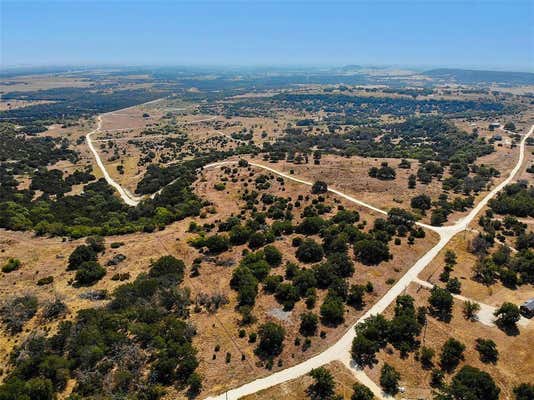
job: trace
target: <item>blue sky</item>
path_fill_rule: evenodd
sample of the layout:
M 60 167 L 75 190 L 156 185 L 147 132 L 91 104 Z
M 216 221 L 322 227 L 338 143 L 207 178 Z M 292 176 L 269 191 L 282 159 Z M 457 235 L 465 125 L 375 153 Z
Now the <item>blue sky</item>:
M 403 1 L 303 2 L 246 1 L 237 2 L 215 1 L 210 2 L 118 1 L 42 1 L 34 2 L 1 0 L 1 66 L 26 65 L 97 64 L 157 65 L 314 65 L 377 64 L 420 66 L 454 66 L 524 70 L 534 70 L 534 1 Z

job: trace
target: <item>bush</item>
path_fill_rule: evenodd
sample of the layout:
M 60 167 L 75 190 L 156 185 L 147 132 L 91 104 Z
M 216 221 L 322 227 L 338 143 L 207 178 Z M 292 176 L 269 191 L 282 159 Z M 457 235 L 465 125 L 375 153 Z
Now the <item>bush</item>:
M 499 400 L 500 389 L 495 384 L 493 380 L 489 374 L 471 366 L 466 365 L 453 377 L 448 391 L 454 400 L 461 400 L 465 399 L 476 400 Z
M 364 385 L 359 383 L 355 383 L 353 386 L 353 393 L 350 400 L 373 400 L 374 398 L 373 392 L 367 387 Z
M 37 285 L 40 286 L 46 285 L 51 283 L 54 281 L 54 277 L 52 276 L 49 276 L 41 278 L 37 281 Z
M 500 327 L 504 329 L 511 329 L 516 328 L 516 324 L 520 319 L 520 312 L 518 307 L 514 303 L 504 302 L 500 308 L 496 310 L 494 314 L 497 318 L 495 322 Z
M 328 187 L 326 183 L 322 181 L 317 181 L 312 185 L 311 192 L 313 194 L 318 194 L 325 193 L 328 191 Z
M 320 313 L 322 321 L 325 325 L 337 326 L 344 321 L 344 316 L 345 308 L 342 299 L 337 296 L 327 295 L 320 309 Z
M 322 246 L 317 243 L 311 239 L 305 239 L 300 245 L 297 250 L 296 254 L 297 260 L 308 263 L 320 261 L 323 257 L 324 254 Z
M 411 200 L 411 207 L 415 209 L 418 209 L 423 211 L 428 210 L 430 209 L 432 204 L 431 199 L 428 195 L 423 194 L 413 197 Z
M 67 312 L 67 306 L 63 301 L 58 298 L 45 304 L 42 311 L 43 318 L 47 320 L 51 320 L 59 317 L 63 315 Z
M 37 313 L 38 303 L 37 297 L 30 295 L 23 295 L 25 296 L 16 297 L 6 300 L 0 309 L 0 315 L 3 322 L 11 333 L 14 334 L 21 332 L 23 327 L 24 323 L 30 319 Z
M 309 386 L 307 391 L 312 399 L 329 399 L 333 396 L 334 392 L 335 384 L 332 374 L 327 370 L 323 367 L 319 367 L 310 371 L 309 375 L 314 379 L 314 383 Z
M 354 246 L 354 253 L 357 259 L 361 262 L 366 265 L 376 265 L 383 261 L 386 261 L 390 259 L 390 255 L 388 245 L 378 240 L 370 239 L 365 239 L 357 242 Z
M 476 340 L 476 344 L 475 349 L 479 352 L 480 360 L 485 363 L 491 363 L 495 364 L 498 359 L 498 351 L 496 345 L 494 341 L 490 339 L 486 339 L 478 338 Z
M 441 320 L 446 322 L 450 321 L 452 313 L 453 302 L 453 298 L 451 294 L 448 290 L 437 287 L 439 286 L 434 286 L 431 291 L 431 294 L 429 298 L 430 307 L 429 308 L 431 314 Z
M 400 375 L 393 367 L 386 363 L 385 363 L 381 370 L 380 380 L 380 384 L 385 393 L 391 395 L 396 395 L 399 391 L 398 387 L 398 383 L 400 379 Z
M 443 370 L 450 372 L 454 370 L 460 361 L 464 359 L 463 353 L 465 349 L 465 345 L 453 338 L 449 338 L 443 345 L 440 360 L 440 364 Z
M 301 324 L 300 325 L 299 332 L 304 336 L 314 336 L 316 333 L 318 325 L 318 319 L 317 315 L 311 312 L 307 312 L 300 315 Z
M 2 272 L 7 273 L 14 271 L 19 269 L 21 264 L 20 260 L 15 258 L 9 258 L 7 262 L 2 266 Z
M 130 273 L 128 272 L 124 272 L 126 273 L 118 273 L 114 274 L 111 278 L 111 280 L 116 281 L 124 281 L 130 279 Z
M 85 245 L 78 245 L 75 249 L 70 255 L 68 261 L 67 270 L 75 270 L 79 268 L 84 262 L 93 261 L 97 261 L 97 254 L 91 246 Z
M 279 325 L 272 322 L 268 322 L 260 326 L 258 333 L 260 340 L 256 352 L 260 357 L 265 358 L 272 358 L 278 355 L 282 352 L 283 347 L 283 343 L 285 336 L 285 329 Z
M 185 266 L 182 260 L 178 260 L 173 256 L 168 255 L 161 257 L 150 265 L 150 267 L 148 275 L 153 278 L 172 277 L 174 282 L 181 282 L 183 279 Z
M 515 387 L 513 391 L 516 397 L 516 400 L 530 400 L 534 399 L 534 384 L 531 384 L 523 383 Z
M 81 264 L 77 270 L 75 277 L 75 279 L 79 285 L 91 285 L 95 283 L 99 280 L 106 274 L 106 270 L 99 264 L 95 261 L 88 261 Z
M 219 254 L 229 249 L 230 245 L 228 237 L 224 235 L 214 235 L 209 237 L 205 241 L 205 245 L 208 249 L 210 253 L 215 254 Z
M 275 246 L 269 245 L 263 249 L 265 259 L 269 264 L 272 267 L 277 267 L 281 264 L 282 260 L 282 254 Z

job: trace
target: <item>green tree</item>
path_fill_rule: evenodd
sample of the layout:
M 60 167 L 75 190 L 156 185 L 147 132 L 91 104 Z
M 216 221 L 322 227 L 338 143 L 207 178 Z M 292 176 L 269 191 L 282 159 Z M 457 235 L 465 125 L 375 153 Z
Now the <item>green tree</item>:
M 95 283 L 99 280 L 106 274 L 106 270 L 101 265 L 94 261 L 88 261 L 81 264 L 81 265 L 77 270 L 75 276 L 75 280 L 81 285 L 91 285 Z
M 320 313 L 322 321 L 325 325 L 337 326 L 344 321 L 344 315 L 345 309 L 343 301 L 337 296 L 327 295 L 320 309 Z
M 238 292 L 238 300 L 241 307 L 246 305 L 253 306 L 258 292 L 258 281 L 254 275 L 248 267 L 240 266 L 234 270 L 232 277 L 230 281 L 230 287 Z
M 347 299 L 347 303 L 357 309 L 361 309 L 363 307 L 364 303 L 364 295 L 366 291 L 366 289 L 364 285 L 351 285 L 348 295 Z
M 303 336 L 314 336 L 316 333 L 318 325 L 318 319 L 317 315 L 311 312 L 307 312 L 300 315 L 300 319 L 301 321 L 299 331 Z
M 158 278 L 166 276 L 171 276 L 175 278 L 176 282 L 181 282 L 183 279 L 185 266 L 183 261 L 178 259 L 173 256 L 167 255 L 159 258 L 155 261 L 151 263 L 149 271 L 149 276 L 154 278 Z
M 448 290 L 437 287 L 439 286 L 434 286 L 431 291 L 431 294 L 429 298 L 429 302 L 430 306 L 429 309 L 431 314 L 435 316 L 439 319 L 446 322 L 450 321 L 452 316 L 453 298 L 451 294 Z
M 368 366 L 372 366 L 376 361 L 376 353 L 379 349 L 379 345 L 376 341 L 369 339 L 362 334 L 356 336 L 353 340 L 351 348 L 351 355 L 353 360 L 361 367 Z
M 450 372 L 454 370 L 460 361 L 464 359 L 463 353 L 465 349 L 465 345 L 453 338 L 449 338 L 443 345 L 441 354 L 440 359 L 440 364 L 444 371 Z
M 260 326 L 258 333 L 260 340 L 256 352 L 260 357 L 265 358 L 271 358 L 278 355 L 282 352 L 283 348 L 283 343 L 285 336 L 285 329 L 279 325 L 272 322 L 268 322 Z
M 399 392 L 398 385 L 400 378 L 400 374 L 396 371 L 394 367 L 386 363 L 385 363 L 381 370 L 380 380 L 380 384 L 385 393 L 391 395 L 395 395 Z
M 513 392 L 514 392 L 516 399 L 517 400 L 530 400 L 534 399 L 534 384 L 532 384 L 522 383 L 514 388 Z
M 359 383 L 355 383 L 353 386 L 353 391 L 354 391 L 351 397 L 351 400 L 372 400 L 375 398 L 372 392 L 369 388 L 364 385 Z
M 305 239 L 297 249 L 296 256 L 300 261 L 308 263 L 312 262 L 316 262 L 320 261 L 323 257 L 324 253 L 322 247 L 312 239 Z
M 380 262 L 389 260 L 390 256 L 388 245 L 383 242 L 378 240 L 370 239 L 365 239 L 357 242 L 354 246 L 354 253 L 357 259 L 361 262 L 366 265 L 375 265 L 380 263 Z
M 489 374 L 474 367 L 466 365 L 453 377 L 448 391 L 454 400 L 463 400 L 467 399 L 472 400 L 499 400 L 500 389 L 496 385 L 492 378 Z
M 96 253 L 91 246 L 84 245 L 80 245 L 75 248 L 75 250 L 69 255 L 67 270 L 75 270 L 79 268 L 82 263 L 89 261 L 96 261 L 97 257 Z
M 294 305 L 299 299 L 299 294 L 297 288 L 290 283 L 282 283 L 278 285 L 277 290 L 275 294 L 275 297 L 279 303 L 281 303 L 286 311 L 293 309 Z
M 433 366 L 433 362 L 432 360 L 435 354 L 434 350 L 428 347 L 423 346 L 420 351 L 420 360 L 422 365 L 424 369 L 431 369 Z
M 428 195 L 422 194 L 412 198 L 410 204 L 412 208 L 418 209 L 423 211 L 428 210 L 431 208 L 432 204 L 431 199 Z
M 335 386 L 334 380 L 330 372 L 323 367 L 319 367 L 311 370 L 309 374 L 315 381 L 309 386 L 307 391 L 312 399 L 321 400 L 327 400 L 331 398 L 334 394 L 334 390 Z
M 476 320 L 477 316 L 477 314 L 480 310 L 480 306 L 478 303 L 467 300 L 464 302 L 463 309 L 463 313 L 465 318 L 472 321 Z
M 505 302 L 495 311 L 494 316 L 497 317 L 496 324 L 504 330 L 516 330 L 517 328 L 516 324 L 520 319 L 520 313 L 519 308 L 514 304 L 509 302 Z
M 491 363 L 495 364 L 498 359 L 498 352 L 496 344 L 492 339 L 488 339 L 476 338 L 476 344 L 475 349 L 479 352 L 480 360 L 485 363 Z
M 279 267 L 282 261 L 282 254 L 275 246 L 269 245 L 263 249 L 265 259 L 269 264 L 272 267 Z
M 447 249 L 445 253 L 445 257 L 444 259 L 446 264 L 454 266 L 457 262 L 457 257 L 455 252 L 449 249 Z
M 202 389 L 202 378 L 199 374 L 195 372 L 190 375 L 187 381 L 187 383 L 189 386 L 188 393 L 189 397 L 195 397 L 199 395 Z
M 49 379 L 37 378 L 32 378 L 26 382 L 25 386 L 25 390 L 27 394 L 29 399 L 34 400 L 50 400 L 55 399 L 54 391 L 52 383 Z
M 458 294 L 461 292 L 461 283 L 459 279 L 455 277 L 450 279 L 449 280 L 446 285 L 446 288 L 449 292 L 453 293 Z
M 410 174 L 408 178 L 408 188 L 410 189 L 414 189 L 416 186 L 416 176 L 414 174 Z
M 328 190 L 328 186 L 326 182 L 322 181 L 317 181 L 312 185 L 311 192 L 313 194 L 319 194 L 326 193 Z
M 205 245 L 208 249 L 210 253 L 214 254 L 218 254 L 228 250 L 230 246 L 229 240 L 227 236 L 223 235 L 213 235 L 205 239 Z

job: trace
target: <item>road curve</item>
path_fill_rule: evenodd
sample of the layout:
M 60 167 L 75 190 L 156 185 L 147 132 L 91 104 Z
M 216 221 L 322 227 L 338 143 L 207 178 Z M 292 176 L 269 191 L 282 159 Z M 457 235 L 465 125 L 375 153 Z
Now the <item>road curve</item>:
M 102 123 L 102 119 L 100 115 L 97 118 L 97 127 L 86 135 L 86 140 L 89 147 L 95 158 L 97 164 L 101 170 L 106 181 L 106 182 L 117 190 L 124 202 L 130 206 L 136 206 L 143 198 L 135 196 L 125 189 L 110 176 L 95 147 L 92 140 L 91 136 L 95 133 L 101 130 Z
M 113 112 L 102 114 L 97 116 L 97 127 L 86 135 L 86 139 L 88 146 L 95 158 L 97 165 L 101 169 L 103 176 L 108 184 L 115 188 L 124 202 L 130 206 L 137 206 L 142 200 L 148 198 L 145 196 L 136 196 L 129 191 L 128 189 L 124 188 L 111 177 L 108 172 L 93 142 L 100 142 L 111 141 L 115 139 L 92 140 L 92 135 L 102 130 L 102 116 L 108 114 L 113 114 Z M 218 117 L 211 117 L 203 119 L 187 122 L 188 125 L 212 121 Z M 142 104 L 143 105 L 153 104 L 164 99 L 158 99 Z M 156 194 L 159 194 L 163 188 L 149 196 L 150 198 L 154 198 Z M 128 110 L 128 108 L 118 110 L 120 111 Z M 174 179 L 171 183 L 175 183 Z
M 396 284 L 376 303 L 332 346 L 315 356 L 301 363 L 263 378 L 260 378 L 215 397 L 208 397 L 207 400 L 236 400 L 243 396 L 251 394 L 299 377 L 304 375 L 313 369 L 338 359 L 353 372 L 355 376 L 370 388 L 379 399 L 387 398 L 376 384 L 372 381 L 359 369 L 353 363 L 349 353 L 355 334 L 354 326 L 373 315 L 381 313 L 399 296 L 412 281 L 417 280 L 418 275 L 437 255 L 456 234 L 464 230 L 488 202 L 492 198 L 505 186 L 510 183 L 521 167 L 524 160 L 525 146 L 526 139 L 534 132 L 534 124 L 521 140 L 519 157 L 516 165 L 512 170 L 507 178 L 484 197 L 468 215 L 454 225 L 443 227 L 436 230 L 440 235 L 440 241 L 418 260 Z M 281 176 L 285 176 L 294 181 L 309 185 L 311 183 L 288 175 L 277 173 Z M 351 201 L 356 200 L 341 193 L 341 196 Z M 368 208 L 369 205 L 359 201 L 355 202 Z M 383 212 L 375 207 L 369 207 L 376 211 Z M 278 172 L 267 167 L 273 174 Z
M 215 397 L 208 397 L 207 400 L 236 400 L 243 396 L 257 392 L 304 375 L 313 369 L 336 360 L 343 362 L 363 384 L 369 387 L 379 399 L 388 398 L 370 378 L 353 364 L 349 351 L 355 335 L 354 326 L 373 315 L 381 313 L 400 295 L 411 282 L 418 280 L 417 276 L 436 256 L 456 234 L 466 229 L 469 224 L 478 214 L 488 202 L 494 196 L 512 180 L 524 161 L 526 139 L 534 132 L 534 124 L 520 142 L 520 151 L 518 160 L 508 177 L 491 191 L 472 209 L 468 215 L 450 226 L 436 227 L 420 223 L 418 225 L 439 233 L 440 241 L 419 259 L 390 289 L 387 293 L 372 306 L 339 340 L 326 350 L 307 360 L 294 366 L 253 381 Z M 87 142 L 107 182 L 117 190 L 126 204 L 133 206 L 137 205 L 143 198 L 134 196 L 122 187 L 110 177 L 91 140 L 91 136 L 100 130 L 102 121 L 99 115 L 97 128 L 86 135 Z M 311 182 L 300 179 L 267 166 L 253 162 L 248 163 L 253 166 L 258 167 L 295 182 L 311 186 Z M 382 214 L 388 214 L 380 209 L 337 190 L 329 188 L 329 191 L 354 203 Z M 219 167 L 235 163 L 235 161 L 227 161 L 212 163 L 203 168 Z M 164 188 L 152 194 L 151 199 Z

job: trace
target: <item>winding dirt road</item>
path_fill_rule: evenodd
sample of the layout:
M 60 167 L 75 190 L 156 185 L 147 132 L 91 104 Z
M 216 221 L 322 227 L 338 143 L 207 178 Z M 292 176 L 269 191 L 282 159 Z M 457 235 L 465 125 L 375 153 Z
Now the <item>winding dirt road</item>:
M 340 361 L 351 370 L 358 380 L 370 388 L 379 399 L 388 398 L 374 382 L 352 362 L 350 355 L 350 348 L 355 335 L 354 326 L 372 316 L 383 312 L 405 289 L 413 281 L 418 281 L 417 276 L 437 255 L 456 234 L 466 229 L 469 224 L 495 195 L 513 180 L 514 176 L 520 169 L 524 159 L 526 139 L 534 132 L 534 124 L 521 140 L 519 157 L 516 165 L 507 178 L 486 195 L 471 211 L 467 216 L 458 221 L 453 225 L 442 227 L 434 227 L 424 224 L 418 224 L 433 230 L 441 236 L 439 242 L 417 261 L 398 282 L 352 326 L 339 341 L 321 353 L 301 363 L 263 378 L 260 378 L 215 397 L 208 397 L 208 400 L 236 400 L 243 396 L 251 394 L 299 377 L 308 373 L 313 369 L 336 360 Z M 378 212 L 385 213 L 384 211 L 369 205 L 334 189 L 329 189 L 330 192 L 337 194 L 350 201 Z M 277 171 L 271 168 L 254 163 L 250 164 L 264 169 L 296 182 L 311 186 L 311 183 Z M 217 163 L 211 165 L 217 166 Z
M 456 234 L 465 230 L 471 222 L 497 193 L 512 181 L 524 161 L 525 155 L 525 143 L 534 131 L 534 124 L 521 140 L 519 148 L 519 159 L 507 178 L 492 190 L 471 210 L 469 214 L 452 225 L 441 227 L 436 227 L 420 223 L 418 225 L 438 233 L 440 237 L 439 242 L 425 254 L 391 287 L 389 291 L 370 308 L 339 340 L 326 350 L 307 360 L 294 366 L 255 380 L 215 397 L 208 397 L 207 400 L 236 400 L 245 395 L 249 395 L 307 374 L 311 370 L 336 360 L 340 361 L 351 370 L 357 379 L 370 388 L 379 399 L 384 399 L 388 398 L 374 382 L 352 362 L 350 355 L 350 348 L 355 335 L 354 326 L 372 316 L 383 312 L 406 288 L 412 282 L 421 283 L 417 276 L 438 254 Z M 131 194 L 111 178 L 92 143 L 91 136 L 101 129 L 102 120 L 99 115 L 97 128 L 86 135 L 87 142 L 107 182 L 116 189 L 127 205 L 136 206 L 142 199 Z M 328 188 L 329 191 L 353 203 L 383 214 L 387 214 L 385 211 L 332 188 Z M 312 183 L 281 172 L 267 166 L 253 162 L 249 162 L 250 165 L 260 168 L 295 182 L 310 186 Z M 205 166 L 205 168 L 214 168 L 236 163 L 234 162 L 219 162 Z M 151 197 L 160 192 L 154 193 Z
M 125 189 L 110 176 L 96 148 L 95 147 L 91 137 L 94 134 L 100 131 L 102 126 L 102 116 L 99 115 L 97 118 L 97 127 L 86 135 L 86 140 L 89 147 L 95 158 L 97 164 L 99 168 L 100 168 L 107 183 L 116 189 L 120 195 L 124 202 L 130 206 L 136 206 L 142 199 L 142 197 L 135 196 Z

